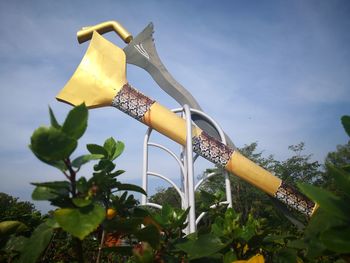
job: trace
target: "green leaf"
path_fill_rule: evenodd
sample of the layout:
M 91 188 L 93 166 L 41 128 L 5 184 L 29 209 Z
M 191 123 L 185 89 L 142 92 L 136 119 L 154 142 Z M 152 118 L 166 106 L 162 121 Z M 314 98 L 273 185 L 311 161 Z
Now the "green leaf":
M 151 215 L 150 211 L 146 210 L 149 208 L 147 206 L 143 206 L 139 205 L 141 206 L 136 206 L 133 210 L 133 214 L 135 217 L 139 217 L 143 218 L 151 216 Z
M 246 236 L 249 232 L 240 227 L 240 214 L 237 214 L 232 208 L 228 208 L 224 214 L 224 218 L 220 217 L 216 218 L 213 225 L 212 226 L 212 233 L 218 236 L 224 236 L 229 238 L 233 235 L 237 237 Z
M 307 247 L 307 245 L 304 240 L 293 240 L 287 243 L 287 247 L 301 250 L 302 249 L 306 249 Z
M 345 165 L 341 167 L 345 172 L 350 173 L 350 164 L 346 164 L 348 165 Z
M 9 251 L 15 251 L 19 252 L 23 250 L 26 243 L 28 239 L 29 238 L 27 238 L 23 236 L 18 236 L 12 235 L 6 243 L 5 247 L 2 249 Z
M 294 249 L 284 248 L 283 247 L 276 255 L 276 257 L 274 261 L 272 262 L 284 263 L 297 262 L 297 254 L 295 250 Z
M 124 150 L 125 146 L 123 142 L 119 141 L 117 141 L 115 150 L 113 155 L 111 159 L 112 160 L 114 160 L 121 155 Z
M 316 260 L 311 260 L 320 256 L 326 251 L 326 247 L 320 239 L 320 233 L 321 233 L 328 229 L 336 226 L 343 225 L 343 220 L 340 219 L 333 216 L 332 214 L 325 211 L 321 207 L 316 210 L 314 214 L 310 220 L 304 232 L 304 240 L 307 245 L 306 256 L 312 262 Z
M 49 108 L 49 111 L 51 126 L 57 129 L 60 129 L 61 127 L 62 126 L 58 123 L 52 110 L 50 106 Z
M 256 234 L 258 225 L 258 221 L 254 219 L 252 215 L 250 214 L 249 214 L 247 222 L 246 221 L 245 225 L 242 225 L 241 230 L 239 233 L 238 237 L 239 237 L 243 239 L 248 242 L 252 237 Z
M 229 252 L 228 250 L 227 254 L 226 252 L 223 258 L 223 263 L 231 263 L 235 261 L 236 259 L 237 261 L 237 257 L 234 252 L 230 250 Z
M 41 161 L 58 169 L 61 171 L 66 171 L 67 169 L 66 165 L 65 165 L 64 161 L 61 160 L 57 161 L 52 161 L 46 160 L 41 157 L 34 152 L 31 147 L 31 145 L 29 145 L 29 147 L 32 151 L 35 156 Z
M 88 150 L 91 154 L 97 154 L 105 156 L 106 158 L 108 157 L 108 153 L 102 146 L 95 144 L 87 144 L 86 146 Z
M 343 126 L 345 130 L 349 137 L 350 135 L 350 116 L 345 116 L 347 115 L 343 116 L 342 115 L 341 121 Z
M 118 170 L 110 174 L 113 178 L 118 176 L 126 172 L 124 171 L 126 170 Z
M 62 131 L 69 135 L 71 137 L 75 139 L 79 139 L 84 133 L 87 127 L 88 113 L 88 111 L 84 103 L 75 107 L 69 112 L 67 117 L 66 118 L 62 127 Z
M 152 224 L 151 224 L 147 226 L 138 231 L 135 235 L 139 240 L 140 241 L 145 241 L 149 243 L 152 247 L 152 248 L 156 249 L 159 245 L 160 241 L 160 233 L 156 226 L 155 226 Z
M 276 235 L 271 234 L 267 236 L 262 240 L 265 242 L 270 242 L 279 244 L 284 245 L 285 243 L 285 239 L 287 239 L 293 237 L 293 236 L 289 234 L 286 234 Z
M 170 227 L 172 222 L 173 216 L 175 212 L 174 208 L 172 207 L 167 203 L 163 205 L 161 210 L 160 211 L 160 212 L 153 214 L 153 217 L 158 224 L 161 225 L 162 228 L 165 228 Z
M 215 203 L 216 199 L 216 196 L 215 195 L 203 190 L 200 190 L 201 202 L 201 206 L 206 207 L 208 207 L 214 203 Z
M 86 193 L 88 190 L 89 186 L 87 181 L 85 177 L 80 177 L 76 183 L 76 187 L 78 191 L 78 192 L 82 193 Z
M 57 161 L 62 160 L 68 158 L 77 146 L 77 141 L 67 135 L 61 131 L 55 128 L 51 127 L 50 128 L 46 127 L 41 127 L 36 129 L 33 134 L 31 138 L 31 143 L 30 148 L 36 156 L 41 157 L 38 159 L 43 159 L 47 161 Z
M 319 240 L 315 238 L 308 241 L 308 247 L 306 251 L 306 257 L 311 261 L 309 262 L 314 262 L 316 261 L 311 259 L 317 258 L 321 256 L 325 253 L 326 249 L 325 245 Z
M 60 228 L 60 227 L 56 220 L 52 217 L 49 218 L 45 220 L 46 225 L 53 229 L 55 229 Z
M 108 158 L 110 159 L 113 155 L 115 151 L 116 147 L 116 142 L 113 137 L 111 137 L 109 138 L 105 141 L 103 146 L 104 148 L 108 153 Z
M 93 204 L 89 206 L 81 208 L 65 208 L 59 209 L 54 212 L 54 216 L 56 220 L 63 229 L 71 234 L 76 237 L 82 240 L 89 234 L 94 231 L 105 218 L 105 209 L 101 205 L 97 204 Z
M 139 186 L 131 184 L 120 184 L 122 183 L 118 184 L 118 191 L 131 191 L 138 192 L 142 194 L 147 196 L 147 194 L 143 188 Z
M 224 226 L 223 228 L 224 224 L 224 219 L 222 217 L 218 217 L 214 220 L 216 221 L 211 225 L 211 232 L 215 235 L 221 237 L 219 236 L 223 236 L 225 235 Z
M 32 195 L 33 200 L 52 200 L 60 196 L 69 196 L 70 190 L 70 183 L 67 181 L 52 181 L 54 182 L 35 183 L 31 183 L 31 184 L 36 186 L 36 187 L 33 192 Z
M 324 245 L 330 250 L 339 253 L 350 253 L 350 228 L 349 226 L 345 226 L 343 227 L 342 227 L 330 229 L 321 234 L 320 238 Z
M 66 165 L 65 165 L 64 161 L 61 160 L 57 161 L 49 161 L 42 158 L 38 155 L 32 150 L 31 145 L 29 145 L 29 147 L 32 151 L 35 156 L 41 161 L 45 163 L 54 167 L 55 167 L 61 171 L 66 171 L 67 169 Z
M 180 226 L 184 224 L 187 218 L 188 213 L 189 215 L 190 208 L 189 206 L 186 210 L 179 214 L 181 215 L 179 217 L 176 225 Z
M 51 200 L 56 199 L 59 195 L 51 188 L 44 186 L 37 186 L 34 190 L 32 194 L 32 199 L 35 200 L 39 201 L 42 200 Z
M 78 207 L 85 207 L 91 204 L 92 202 L 92 200 L 91 199 L 81 198 L 73 198 L 72 201 L 74 204 L 75 205 Z
M 80 168 L 83 165 L 87 163 L 92 160 L 96 160 L 100 159 L 104 157 L 104 155 L 100 154 L 86 154 L 88 155 L 83 155 L 76 158 L 72 161 L 72 166 L 76 168 Z
M 114 167 L 115 169 L 115 165 L 112 161 L 105 159 L 103 159 L 99 161 L 98 164 L 94 165 L 94 170 L 97 171 L 103 170 L 104 171 L 108 173 L 112 171 L 113 171 Z
M 51 239 L 53 232 L 52 228 L 50 227 L 45 223 L 43 223 L 36 228 L 31 236 L 25 243 L 21 254 L 18 262 L 21 263 L 35 263 L 46 248 L 48 245 Z
M 304 232 L 304 240 L 308 246 L 307 252 L 308 250 L 308 257 L 316 257 L 322 254 L 322 251 L 326 249 L 325 245 L 320 241 L 320 237 L 321 233 L 327 231 L 328 229 L 340 227 L 344 225 L 344 221 L 343 220 L 333 216 L 332 214 L 327 212 L 321 207 L 316 210 L 316 211 L 310 220 Z
M 302 192 L 311 199 L 317 203 L 326 211 L 333 214 L 335 216 L 343 219 L 348 220 L 350 213 L 348 204 L 330 192 L 318 187 L 311 185 L 303 183 L 299 183 L 298 185 Z
M 114 138 L 110 137 L 104 143 L 104 149 L 108 152 L 108 156 L 109 160 L 113 161 L 115 159 L 123 152 L 125 146 L 123 145 L 125 144 L 119 141 L 115 142 Z
M 70 182 L 66 181 L 52 181 L 50 182 L 32 183 L 30 184 L 37 186 L 42 186 L 50 188 L 54 190 L 58 193 L 64 195 L 69 194 L 70 188 Z
M 39 156 L 37 155 L 33 152 L 36 157 L 41 161 L 58 169 L 61 171 L 66 171 L 67 169 L 66 165 L 65 165 L 64 161 L 61 160 L 57 161 L 48 161 L 44 159 L 43 159 Z
M 338 168 L 331 165 L 326 166 L 329 170 L 331 175 L 334 177 L 337 187 L 342 190 L 345 194 L 350 195 L 350 174 L 341 169 Z
M 190 260 L 209 256 L 215 254 L 225 247 L 226 247 L 226 244 L 222 243 L 220 239 L 214 235 L 212 234 L 206 234 L 198 237 L 197 239 L 193 240 L 187 240 L 186 242 L 179 244 L 176 245 L 176 247 L 188 254 Z
M 23 232 L 28 230 L 27 226 L 21 222 L 17 221 L 2 221 L 4 222 L 0 222 L 0 237 L 6 237 L 11 235 L 11 234 Z

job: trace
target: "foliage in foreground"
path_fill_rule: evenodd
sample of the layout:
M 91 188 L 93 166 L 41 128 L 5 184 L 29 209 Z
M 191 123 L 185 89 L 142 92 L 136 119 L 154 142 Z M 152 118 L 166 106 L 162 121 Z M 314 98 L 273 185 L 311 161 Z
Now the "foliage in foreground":
M 45 219 L 41 219 L 33 229 L 29 221 L 12 218 L 5 219 L 0 224 L 0 260 L 6 262 L 190 262 L 265 262 L 305 262 L 345 262 L 349 260 L 350 250 L 350 212 L 349 207 L 350 179 L 349 166 L 341 167 L 328 166 L 329 175 L 337 189 L 337 195 L 325 190 L 309 184 L 300 184 L 301 190 L 320 205 L 310 222 L 304 230 L 280 228 L 260 216 L 257 220 L 249 210 L 238 213 L 231 209 L 226 210 L 219 207 L 208 212 L 206 219 L 199 227 L 196 233 L 186 236 L 183 230 L 187 227 L 186 220 L 188 212 L 166 205 L 159 211 L 155 212 L 139 206 L 138 202 L 130 192 L 146 194 L 143 189 L 135 185 L 121 183 L 117 177 L 125 171 L 116 169 L 115 161 L 123 151 L 124 144 L 111 138 L 107 139 L 103 145 L 87 144 L 88 154 L 72 158 L 80 137 L 84 134 L 87 126 L 88 113 L 84 104 L 71 109 L 63 124 L 59 124 L 50 108 L 51 127 L 39 127 L 32 135 L 30 147 L 33 153 L 42 161 L 60 170 L 64 179 L 60 181 L 34 183 L 33 199 L 47 201 L 57 208 Z M 203 190 L 199 194 L 204 210 L 210 202 L 219 203 L 222 196 L 220 192 L 208 192 Z M 78 175 L 81 167 L 91 161 L 95 161 L 92 174 L 89 178 Z M 342 122 L 349 135 L 350 129 L 350 117 L 343 117 Z

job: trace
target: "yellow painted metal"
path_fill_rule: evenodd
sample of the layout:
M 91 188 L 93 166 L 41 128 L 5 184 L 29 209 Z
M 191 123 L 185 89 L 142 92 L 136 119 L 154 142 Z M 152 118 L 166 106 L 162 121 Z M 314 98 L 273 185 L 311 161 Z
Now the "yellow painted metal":
M 311 216 L 313 216 L 315 212 L 316 212 L 319 207 L 319 204 L 315 203 L 315 205 L 312 211 Z
M 119 22 L 115 21 L 107 21 L 96 25 L 87 27 L 83 27 L 80 31 L 77 32 L 77 38 L 79 43 L 82 43 L 91 39 L 92 36 L 94 31 L 99 32 L 97 33 L 103 34 L 112 31 L 116 32 L 123 40 L 126 43 L 130 43 L 133 38 L 132 36 Z
M 225 168 L 228 171 L 242 178 L 246 181 L 267 193 L 272 196 L 275 194 L 282 182 L 282 180 L 272 174 L 259 166 L 245 157 L 236 150 L 232 155 L 230 159 Z
M 88 108 L 93 108 L 105 106 L 110 106 L 112 100 L 125 83 L 127 83 L 126 76 L 126 59 L 124 51 L 104 38 L 96 32 L 94 32 L 90 44 L 86 53 L 72 77 L 61 91 L 56 98 L 61 101 L 74 105 L 78 105 L 84 102 Z
M 186 146 L 186 123 L 183 118 L 175 114 L 171 111 L 165 107 L 156 102 L 151 106 L 151 107 L 146 113 L 143 119 L 143 122 L 150 127 L 165 135 L 169 138 L 182 145 Z M 192 130 L 192 137 L 200 135 L 202 130 L 196 126 L 193 125 Z

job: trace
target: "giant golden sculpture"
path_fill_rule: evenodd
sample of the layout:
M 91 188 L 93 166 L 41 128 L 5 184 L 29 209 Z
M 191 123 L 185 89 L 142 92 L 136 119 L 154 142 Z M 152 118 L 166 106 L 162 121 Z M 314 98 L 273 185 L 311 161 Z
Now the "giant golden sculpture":
M 87 51 L 80 64 L 71 78 L 57 96 L 58 100 L 74 105 L 85 103 L 88 108 L 112 106 L 117 108 L 178 143 L 182 145 L 186 145 L 186 125 L 185 120 L 157 102 L 139 92 L 128 83 L 126 76 L 126 58 L 123 50 L 100 35 L 105 32 L 115 30 L 127 42 L 132 41 L 132 36 L 118 23 L 108 22 L 97 26 L 85 28 L 77 34 L 80 42 L 92 38 Z M 260 167 L 245 157 L 235 149 L 225 145 L 208 134 L 197 126 L 193 125 L 192 134 L 193 150 L 210 161 L 222 167 L 231 173 L 241 178 L 291 207 L 309 216 L 314 212 L 316 204 L 300 193 L 266 170 Z

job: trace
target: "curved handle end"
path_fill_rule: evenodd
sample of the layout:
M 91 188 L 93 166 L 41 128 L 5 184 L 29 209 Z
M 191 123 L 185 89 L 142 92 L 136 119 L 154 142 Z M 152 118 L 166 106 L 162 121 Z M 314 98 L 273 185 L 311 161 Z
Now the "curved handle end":
M 92 26 L 84 27 L 80 30 L 77 33 L 77 37 L 78 41 L 80 44 L 87 41 L 91 39 L 92 37 L 93 32 L 96 31 L 101 34 L 103 34 L 112 31 L 116 32 L 121 38 L 125 43 L 127 43 L 131 42 L 133 38 L 131 34 L 119 23 L 116 21 L 108 21 Z

